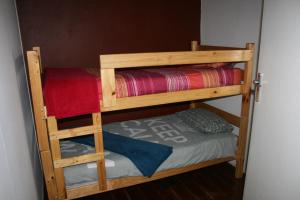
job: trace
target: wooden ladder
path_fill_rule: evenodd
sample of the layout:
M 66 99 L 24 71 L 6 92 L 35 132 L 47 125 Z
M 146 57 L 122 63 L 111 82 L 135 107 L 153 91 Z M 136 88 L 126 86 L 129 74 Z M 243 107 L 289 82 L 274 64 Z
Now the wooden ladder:
M 58 130 L 57 120 L 54 116 L 47 117 L 46 114 L 43 98 L 41 76 L 42 70 L 40 49 L 38 47 L 34 47 L 32 51 L 27 51 L 28 68 L 31 92 L 36 129 L 36 133 L 41 159 L 49 200 L 56 199 L 64 199 L 68 198 L 64 179 L 64 168 L 70 166 L 93 162 L 97 162 L 98 184 L 98 190 L 106 190 L 106 179 L 104 154 L 101 119 L 101 113 L 93 113 L 92 118 L 93 124 L 89 126 L 85 126 L 71 129 Z M 95 153 L 88 154 L 69 158 L 61 158 L 60 140 L 62 139 L 71 138 L 84 135 L 94 135 L 95 145 Z
M 86 163 L 95 162 L 97 163 L 98 181 L 99 190 L 106 190 L 106 179 L 105 166 L 104 153 L 102 132 L 101 121 L 101 113 L 93 113 L 92 116 L 93 121 L 93 125 L 76 128 L 58 130 L 57 121 L 55 117 L 47 117 L 47 123 L 50 142 L 51 151 L 54 165 L 54 172 L 56 177 L 57 183 L 57 187 L 58 193 L 61 198 L 66 197 L 66 193 L 64 177 L 64 168 L 67 167 Z M 73 157 L 67 158 L 61 158 L 60 140 L 63 139 L 72 138 L 85 135 L 94 135 L 95 149 L 95 153 L 92 153 Z

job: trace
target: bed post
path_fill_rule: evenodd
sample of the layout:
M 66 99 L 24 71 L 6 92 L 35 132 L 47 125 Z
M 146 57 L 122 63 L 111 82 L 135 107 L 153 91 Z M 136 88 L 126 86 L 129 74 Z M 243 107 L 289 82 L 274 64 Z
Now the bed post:
M 198 41 L 191 41 L 191 51 L 198 51 L 199 50 L 200 46 Z
M 98 131 L 94 132 L 94 137 L 95 147 L 96 153 L 99 153 L 100 158 L 97 162 L 98 183 L 100 191 L 101 190 L 104 191 L 107 189 L 106 178 L 105 160 L 104 155 L 104 150 L 103 137 L 102 126 L 101 113 L 93 113 L 92 116 L 93 124 L 94 126 L 98 126 L 100 127 L 100 131 Z
M 59 199 L 65 199 L 66 197 L 65 181 L 64 176 L 64 170 L 62 167 L 58 167 L 60 168 L 54 166 L 54 171 L 56 179 L 58 195 Z M 61 154 L 60 143 L 59 139 L 50 139 L 50 143 L 53 160 L 53 161 L 61 159 Z M 47 122 L 49 134 L 52 134 L 52 132 L 57 132 L 58 130 L 57 121 L 55 117 L 53 116 L 49 117 L 47 117 Z
M 251 90 L 253 63 L 253 56 L 250 60 L 246 61 L 245 65 L 244 74 L 244 82 L 242 94 L 241 118 L 239 134 L 236 156 L 236 169 L 235 174 L 236 178 L 241 178 L 243 175 L 244 162 L 245 152 L 247 137 L 248 126 L 249 116 L 249 110 L 251 94 Z M 252 50 L 253 52 L 255 47 L 254 43 L 247 43 L 246 48 L 248 50 Z
M 191 40 L 191 51 L 198 51 L 200 46 L 198 42 L 198 41 L 193 40 L 192 42 Z M 191 101 L 189 107 L 191 109 L 193 109 L 197 107 L 196 103 L 197 104 L 195 101 Z
M 40 153 L 40 157 L 44 175 L 48 196 L 48 200 L 58 199 L 58 195 L 55 175 L 54 174 L 54 168 L 52 160 L 52 156 L 50 151 L 48 134 L 46 122 L 46 111 L 44 105 L 42 90 L 41 76 L 40 55 L 38 51 L 27 51 L 28 68 L 29 72 L 29 77 L 32 101 L 33 110 L 35 122 L 36 136 Z

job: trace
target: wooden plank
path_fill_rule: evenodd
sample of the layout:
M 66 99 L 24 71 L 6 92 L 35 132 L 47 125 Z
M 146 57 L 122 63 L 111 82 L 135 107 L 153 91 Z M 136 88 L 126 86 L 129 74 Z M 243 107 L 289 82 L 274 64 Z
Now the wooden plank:
M 66 193 L 64 175 L 64 171 L 62 167 L 59 168 L 55 166 L 55 160 L 57 160 L 61 159 L 61 153 L 59 140 L 58 139 L 56 140 L 50 140 L 51 147 L 51 151 L 54 163 L 54 171 L 56 179 L 58 194 L 59 199 L 65 199 L 66 197 Z M 57 121 L 55 117 L 48 117 L 47 120 L 47 122 L 49 133 L 54 132 L 55 132 L 58 130 L 57 125 Z
M 128 177 L 113 179 L 107 181 L 107 189 L 105 190 L 101 190 L 98 188 L 98 184 L 91 184 L 87 186 L 84 186 L 67 190 L 68 197 L 71 198 L 77 198 L 98 193 L 116 189 L 129 186 L 143 183 L 163 178 L 187 172 L 198 169 L 217 164 L 233 160 L 236 159 L 233 157 L 228 157 L 224 158 L 221 158 L 213 160 L 206 161 L 196 164 L 191 165 L 184 167 L 177 168 L 166 170 L 159 172 L 155 173 L 153 176 L 149 177 L 140 176 Z
M 41 59 L 41 52 L 40 47 L 33 47 L 33 50 L 36 51 L 39 58 L 39 64 L 40 72 L 42 75 L 43 71 L 43 67 Z
M 199 45 L 198 41 L 191 41 L 191 51 L 198 51 L 199 49 Z
M 68 199 L 74 199 L 87 196 L 90 195 L 96 194 L 104 191 L 100 189 L 98 183 L 92 183 L 94 184 L 84 185 L 79 187 L 73 188 L 67 190 L 67 195 Z
M 101 131 L 101 126 L 97 125 L 91 125 L 89 126 L 85 126 L 77 128 L 67 129 L 55 131 L 49 133 L 50 139 L 51 140 L 63 139 L 70 138 L 74 137 L 87 135 L 94 134 L 95 131 Z
M 38 143 L 39 150 L 41 155 L 41 160 L 43 169 L 43 173 L 45 178 L 48 195 L 48 199 L 58 199 L 58 193 L 56 183 L 56 178 L 54 175 L 54 168 L 52 160 L 52 155 L 49 153 L 45 153 L 50 151 L 49 141 L 48 136 L 47 126 L 45 118 L 44 105 L 42 89 L 41 77 L 39 57 L 36 51 L 27 51 L 27 57 L 29 76 L 32 104 L 35 123 L 36 135 Z
M 235 174 L 236 178 L 241 178 L 243 175 L 244 161 L 246 145 L 247 140 L 247 136 L 249 117 L 250 100 L 251 96 L 252 75 L 253 67 L 253 63 L 252 59 L 247 62 L 246 63 L 244 73 L 244 83 L 242 100 L 241 113 L 241 118 L 239 135 L 237 147 L 236 158 L 237 158 L 236 163 L 236 170 Z M 246 48 L 252 51 L 254 51 L 255 45 L 252 43 L 247 43 Z
M 99 160 L 103 154 L 104 153 L 90 153 L 92 154 L 87 154 L 79 156 L 71 157 L 72 158 L 56 159 L 54 161 L 54 167 L 57 169 L 63 168 L 65 167 L 77 165 L 85 163 L 94 162 Z
M 40 154 L 42 162 L 42 166 L 45 180 L 48 196 L 48 199 L 51 200 L 58 199 L 58 194 L 55 180 L 55 176 L 53 168 L 53 164 L 52 157 L 50 151 L 41 151 Z
M 170 169 L 155 173 L 153 176 L 149 177 L 140 176 L 136 177 L 126 177 L 118 179 L 115 179 L 108 181 L 108 189 L 115 189 L 123 187 L 125 187 L 138 184 L 155 180 L 183 173 L 198 169 L 209 166 L 229 161 L 236 159 L 233 157 L 225 157 L 227 158 L 223 158 L 201 162 L 197 164 L 193 164 L 185 167 L 177 168 Z
M 27 51 L 27 58 L 28 62 L 29 76 L 31 92 L 31 96 L 33 104 L 34 115 L 35 119 L 36 132 L 39 145 L 39 149 L 42 151 L 46 151 L 50 149 L 49 144 L 48 138 L 47 127 L 45 119 L 44 106 L 41 78 L 40 74 L 39 59 L 36 51 Z
M 123 54 L 100 55 L 101 69 L 114 68 L 124 68 L 137 67 L 160 66 L 176 65 L 185 64 L 197 64 L 204 63 L 227 62 L 238 62 L 249 61 L 252 57 L 254 51 L 248 50 L 218 50 L 214 51 L 195 51 L 173 52 L 168 52 L 146 53 Z
M 237 116 L 222 110 L 204 103 L 199 102 L 195 102 L 194 108 L 203 108 L 215 113 L 223 118 L 230 123 L 237 127 L 240 127 L 241 118 Z
M 135 108 L 147 106 L 158 105 L 179 102 L 196 100 L 201 99 L 206 99 L 224 96 L 236 95 L 241 94 L 242 89 L 242 85 L 235 85 L 233 86 L 229 86 L 214 88 L 209 88 L 190 90 L 181 91 L 155 94 L 139 96 L 120 98 L 115 99 L 117 102 L 115 106 L 107 107 L 101 107 L 101 112 L 105 112 L 109 111 L 126 109 L 131 108 Z
M 100 158 L 97 162 L 98 181 L 100 190 L 101 189 L 104 190 L 106 189 L 106 171 L 105 167 L 104 150 L 103 137 L 102 133 L 102 129 L 98 130 L 97 130 L 94 135 L 95 147 L 96 153 L 100 153 Z M 101 114 L 99 113 L 93 113 L 92 117 L 93 119 L 93 125 L 96 126 L 101 126 Z
M 206 45 L 201 45 L 199 48 L 199 50 L 207 51 L 210 50 L 246 50 L 245 48 L 233 47 L 218 46 Z
M 115 77 L 115 73 L 114 69 L 101 69 L 101 81 L 102 89 L 103 105 L 104 107 L 108 107 L 112 106 L 116 104 L 116 96 Z

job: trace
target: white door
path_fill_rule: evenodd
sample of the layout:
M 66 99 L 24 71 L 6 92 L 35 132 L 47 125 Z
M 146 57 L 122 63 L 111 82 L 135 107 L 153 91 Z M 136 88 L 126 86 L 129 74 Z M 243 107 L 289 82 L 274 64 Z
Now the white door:
M 300 0 L 264 0 L 264 6 L 259 64 L 258 71 L 264 73 L 264 78 L 267 83 L 263 87 L 261 102 L 255 104 L 253 125 L 247 169 L 244 193 L 244 200 L 300 200 Z

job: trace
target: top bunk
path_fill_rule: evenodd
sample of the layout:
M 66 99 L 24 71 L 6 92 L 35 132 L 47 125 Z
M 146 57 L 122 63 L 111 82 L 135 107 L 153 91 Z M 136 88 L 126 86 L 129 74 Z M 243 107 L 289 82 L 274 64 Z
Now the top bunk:
M 85 69 L 47 68 L 43 69 L 41 63 L 40 49 L 36 48 L 27 52 L 29 72 L 30 76 L 32 89 L 37 89 L 41 105 L 45 105 L 48 112 L 48 116 L 54 116 L 58 118 L 62 118 L 98 112 L 104 112 L 135 108 L 181 102 L 230 96 L 243 94 L 249 96 L 251 83 L 252 61 L 254 48 L 254 44 L 248 43 L 245 48 L 220 47 L 210 46 L 201 46 L 194 40 L 191 46 L 192 51 L 170 52 L 140 53 L 113 54 L 107 55 L 100 55 L 100 67 L 92 69 L 86 68 Z M 54 77 L 61 82 L 50 83 L 52 94 L 46 92 L 49 85 L 47 81 Z M 96 80 L 97 90 L 91 90 L 85 86 Z M 244 69 L 234 68 L 232 63 L 245 63 Z M 69 73 L 74 75 L 76 80 L 64 79 Z M 52 112 L 51 107 L 58 108 L 62 115 L 58 116 L 57 112 Z M 84 91 L 88 95 L 77 94 L 79 91 Z M 135 88 L 135 93 L 129 94 L 133 89 L 133 84 Z M 94 80 L 90 81 L 89 76 L 92 75 Z M 144 85 L 151 85 L 151 90 Z M 142 89 L 140 87 L 144 87 L 142 92 L 137 91 Z M 49 75 L 52 69 L 52 77 Z M 198 79 L 202 80 L 201 85 Z M 43 81 L 41 77 L 43 71 Z M 52 102 L 50 107 L 50 103 L 49 98 Z M 61 104 L 53 105 L 58 102 Z M 84 77 L 80 77 L 83 73 Z M 163 80 L 164 84 L 160 84 Z
M 252 63 L 254 47 L 253 43 L 247 43 L 245 48 L 220 47 L 212 46 L 199 46 L 197 42 L 193 41 L 192 44 L 192 51 L 172 52 L 138 53 L 100 55 L 102 93 L 101 110 L 102 112 L 157 105 L 171 103 L 205 99 L 228 96 L 243 94 L 250 92 L 251 77 L 248 77 L 252 70 Z M 126 68 L 132 68 L 136 70 L 142 69 L 143 70 L 154 67 L 173 68 L 177 66 L 189 67 L 189 65 L 197 65 L 204 68 L 214 63 L 246 63 L 244 70 L 240 78 L 244 79 L 238 83 L 213 87 L 175 91 L 152 94 L 148 94 L 139 96 L 131 96 L 119 98 L 117 94 L 118 89 L 116 85 L 116 71 Z M 219 68 L 214 66 L 213 68 Z

